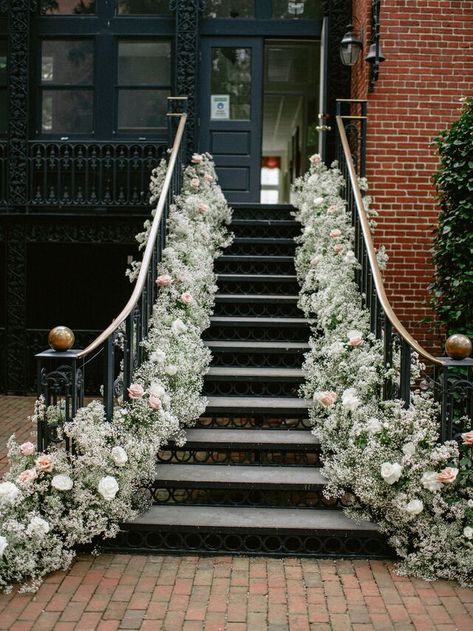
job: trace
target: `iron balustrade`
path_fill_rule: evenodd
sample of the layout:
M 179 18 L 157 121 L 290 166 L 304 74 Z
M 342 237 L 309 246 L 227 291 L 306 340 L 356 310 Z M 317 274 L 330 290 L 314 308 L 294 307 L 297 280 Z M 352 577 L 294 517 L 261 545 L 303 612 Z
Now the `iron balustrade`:
M 390 376 L 385 379 L 382 395 L 384 400 L 399 398 L 409 408 L 413 389 L 431 389 L 440 409 L 440 437 L 442 441 L 458 438 L 460 433 L 471 428 L 464 426 L 462 419 L 473 417 L 473 358 L 455 360 L 448 357 L 435 357 L 421 346 L 409 333 L 397 317 L 387 297 L 382 276 L 372 238 L 368 215 L 366 211 L 360 186 L 360 178 L 365 177 L 366 155 L 367 104 L 365 100 L 337 100 L 337 155 L 338 165 L 345 180 L 344 196 L 354 229 L 354 252 L 359 265 L 356 276 L 363 303 L 370 313 L 370 331 L 376 338 L 383 341 L 384 357 L 384 366 L 387 372 L 399 360 L 397 380 Z M 412 373 L 413 353 L 426 364 L 421 378 Z M 347 115 L 342 112 L 348 110 Z
M 166 244 L 166 229 L 169 210 L 173 197 L 180 192 L 182 184 L 183 160 L 186 151 L 185 132 L 187 118 L 185 97 L 169 97 L 170 109 L 175 110 L 168 113 L 170 135 L 175 137 L 170 151 L 167 168 L 151 226 L 139 273 L 131 296 L 123 309 L 105 330 L 101 333 L 84 349 L 74 349 L 63 351 L 47 350 L 36 355 L 38 392 L 47 407 L 54 406 L 60 407 L 63 422 L 71 421 L 84 402 L 85 367 L 99 356 L 103 356 L 104 368 L 104 379 L 102 395 L 107 421 L 112 419 L 115 401 L 119 398 L 124 401 L 129 400 L 128 391 L 135 370 L 140 366 L 144 359 L 141 343 L 146 337 L 157 293 L 156 282 L 158 265 Z M 43 414 L 38 421 L 38 449 L 44 452 L 56 439 L 56 428 L 49 425 Z
M 8 146 L 6 142 L 0 142 L 0 206 L 7 205 L 7 180 Z
M 114 208 L 143 207 L 149 204 L 149 181 L 151 172 L 165 154 L 167 147 L 166 143 L 159 144 L 147 142 L 100 142 L 60 140 L 62 141 L 35 141 L 29 143 L 29 206 L 34 207 L 56 207 L 94 208 L 99 207 Z

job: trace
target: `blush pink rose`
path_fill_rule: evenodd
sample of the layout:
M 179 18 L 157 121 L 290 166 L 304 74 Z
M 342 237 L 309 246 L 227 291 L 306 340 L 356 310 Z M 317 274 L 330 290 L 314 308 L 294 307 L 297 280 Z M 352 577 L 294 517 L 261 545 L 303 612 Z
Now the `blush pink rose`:
M 130 399 L 139 399 L 143 397 L 144 391 L 143 387 L 139 384 L 132 384 L 127 388 Z
M 473 429 L 472 431 L 465 433 L 461 434 L 462 439 L 464 444 L 473 446 Z
M 326 214 L 336 214 L 338 210 L 336 206 L 332 205 L 328 207 L 326 212 L 328 213 Z
M 36 469 L 35 468 L 31 468 L 24 471 L 18 476 L 17 481 L 20 484 L 25 485 L 33 481 L 37 478 L 38 474 Z
M 152 394 L 149 398 L 148 403 L 149 407 L 156 410 L 161 409 L 162 405 L 161 400 L 157 397 L 153 395 Z
M 334 229 L 330 231 L 330 237 L 334 238 L 338 238 L 342 236 L 341 230 L 337 229 Z
M 191 161 L 192 163 L 197 164 L 198 164 L 204 161 L 202 160 L 204 159 L 202 154 L 194 153 L 192 156 Z
M 364 341 L 363 338 L 362 334 L 360 331 L 352 330 L 353 331 L 348 331 L 347 335 L 348 337 L 350 346 L 354 347 L 358 347 L 362 345 Z
M 207 204 L 203 203 L 199 203 L 196 208 L 197 212 L 201 213 L 202 214 L 206 214 L 208 211 L 209 213 L 209 207 Z
M 192 303 L 193 302 L 193 298 L 191 294 L 188 292 L 184 292 L 181 296 L 181 302 L 186 305 L 188 305 Z
M 437 481 L 443 484 L 449 484 L 453 483 L 456 479 L 459 472 L 458 468 L 447 467 L 438 473 L 436 477 Z
M 54 468 L 54 464 L 52 460 L 49 456 L 45 455 L 41 456 L 35 461 L 36 469 L 41 472 L 50 473 L 52 472 Z
M 210 183 L 214 181 L 214 177 L 211 175 L 206 173 L 204 176 L 204 180 L 208 183 Z
M 325 392 L 317 393 L 316 398 L 323 406 L 327 408 L 331 406 L 335 403 L 337 399 L 337 395 L 335 392 L 331 391 L 327 391 Z
M 309 159 L 311 164 L 314 166 L 315 166 L 321 163 L 321 156 L 318 154 L 312 154 Z
M 31 442 L 28 441 L 20 445 L 19 449 L 20 449 L 21 454 L 25 456 L 29 456 L 33 454 L 35 450 L 35 445 Z
M 200 184 L 200 182 L 198 178 L 192 178 L 190 182 L 190 186 L 195 189 L 199 188 Z
M 338 253 L 342 252 L 344 248 L 343 244 L 335 244 L 333 249 L 334 249 L 335 252 Z
M 157 277 L 156 282 L 156 283 L 158 287 L 167 287 L 171 285 L 173 281 L 172 277 L 169 275 L 165 274 Z

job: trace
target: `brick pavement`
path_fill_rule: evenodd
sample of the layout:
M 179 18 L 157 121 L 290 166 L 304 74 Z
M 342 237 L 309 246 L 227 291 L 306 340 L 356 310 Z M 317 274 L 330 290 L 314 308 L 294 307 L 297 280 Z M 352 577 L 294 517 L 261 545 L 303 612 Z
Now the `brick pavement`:
M 396 576 L 391 562 L 300 559 L 249 558 L 243 557 L 151 556 L 105 554 L 98 557 L 82 555 L 67 573 L 57 572 L 48 577 L 37 593 L 0 595 L 0 630 L 21 631 L 109 631 L 132 629 L 159 631 L 349 631 L 473 631 L 473 589 L 463 589 L 454 583 L 445 581 L 431 583 Z M 18 435 L 23 441 L 31 430 L 26 416 L 31 413 L 33 400 L 19 397 L 0 397 L 0 439 L 2 447 L 18 421 Z

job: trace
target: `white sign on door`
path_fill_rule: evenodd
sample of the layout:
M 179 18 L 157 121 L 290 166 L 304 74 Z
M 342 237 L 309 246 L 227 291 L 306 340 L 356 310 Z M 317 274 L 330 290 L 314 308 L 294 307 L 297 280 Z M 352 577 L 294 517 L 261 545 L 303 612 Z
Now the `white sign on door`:
M 211 119 L 228 120 L 230 119 L 230 95 L 211 95 Z

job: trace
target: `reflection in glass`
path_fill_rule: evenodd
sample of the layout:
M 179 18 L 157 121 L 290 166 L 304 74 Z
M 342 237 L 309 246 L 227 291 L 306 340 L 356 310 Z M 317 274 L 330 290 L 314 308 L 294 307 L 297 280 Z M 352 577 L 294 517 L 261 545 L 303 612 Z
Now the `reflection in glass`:
M 170 15 L 169 0 L 118 0 L 118 15 Z
M 205 17 L 212 18 L 255 18 L 255 0 L 206 0 Z
M 118 49 L 118 81 L 119 85 L 144 85 L 148 84 L 169 85 L 171 80 L 170 73 L 170 42 L 166 41 L 120 41 Z
M 166 126 L 167 97 L 171 95 L 169 90 L 162 90 L 120 89 L 118 97 L 118 130 L 121 132 L 144 132 L 155 131 Z
M 95 0 L 41 0 L 40 9 L 41 14 L 46 15 L 74 15 L 95 14 Z
M 41 127 L 42 131 L 48 133 L 67 134 L 71 133 L 78 134 L 92 133 L 93 129 L 93 93 L 89 90 L 48 90 L 43 92 L 42 103 L 42 110 Z
M 45 40 L 42 44 L 41 79 L 43 83 L 52 83 L 66 85 L 78 85 L 91 84 L 93 80 L 93 43 L 89 40 Z
M 211 95 L 229 96 L 229 119 L 234 120 L 249 120 L 251 111 L 251 48 L 242 48 L 222 47 L 220 48 L 212 48 L 212 64 Z
M 320 0 L 301 0 L 297 1 L 285 0 L 272 0 L 272 17 L 275 19 L 321 19 L 323 12 L 323 2 Z

